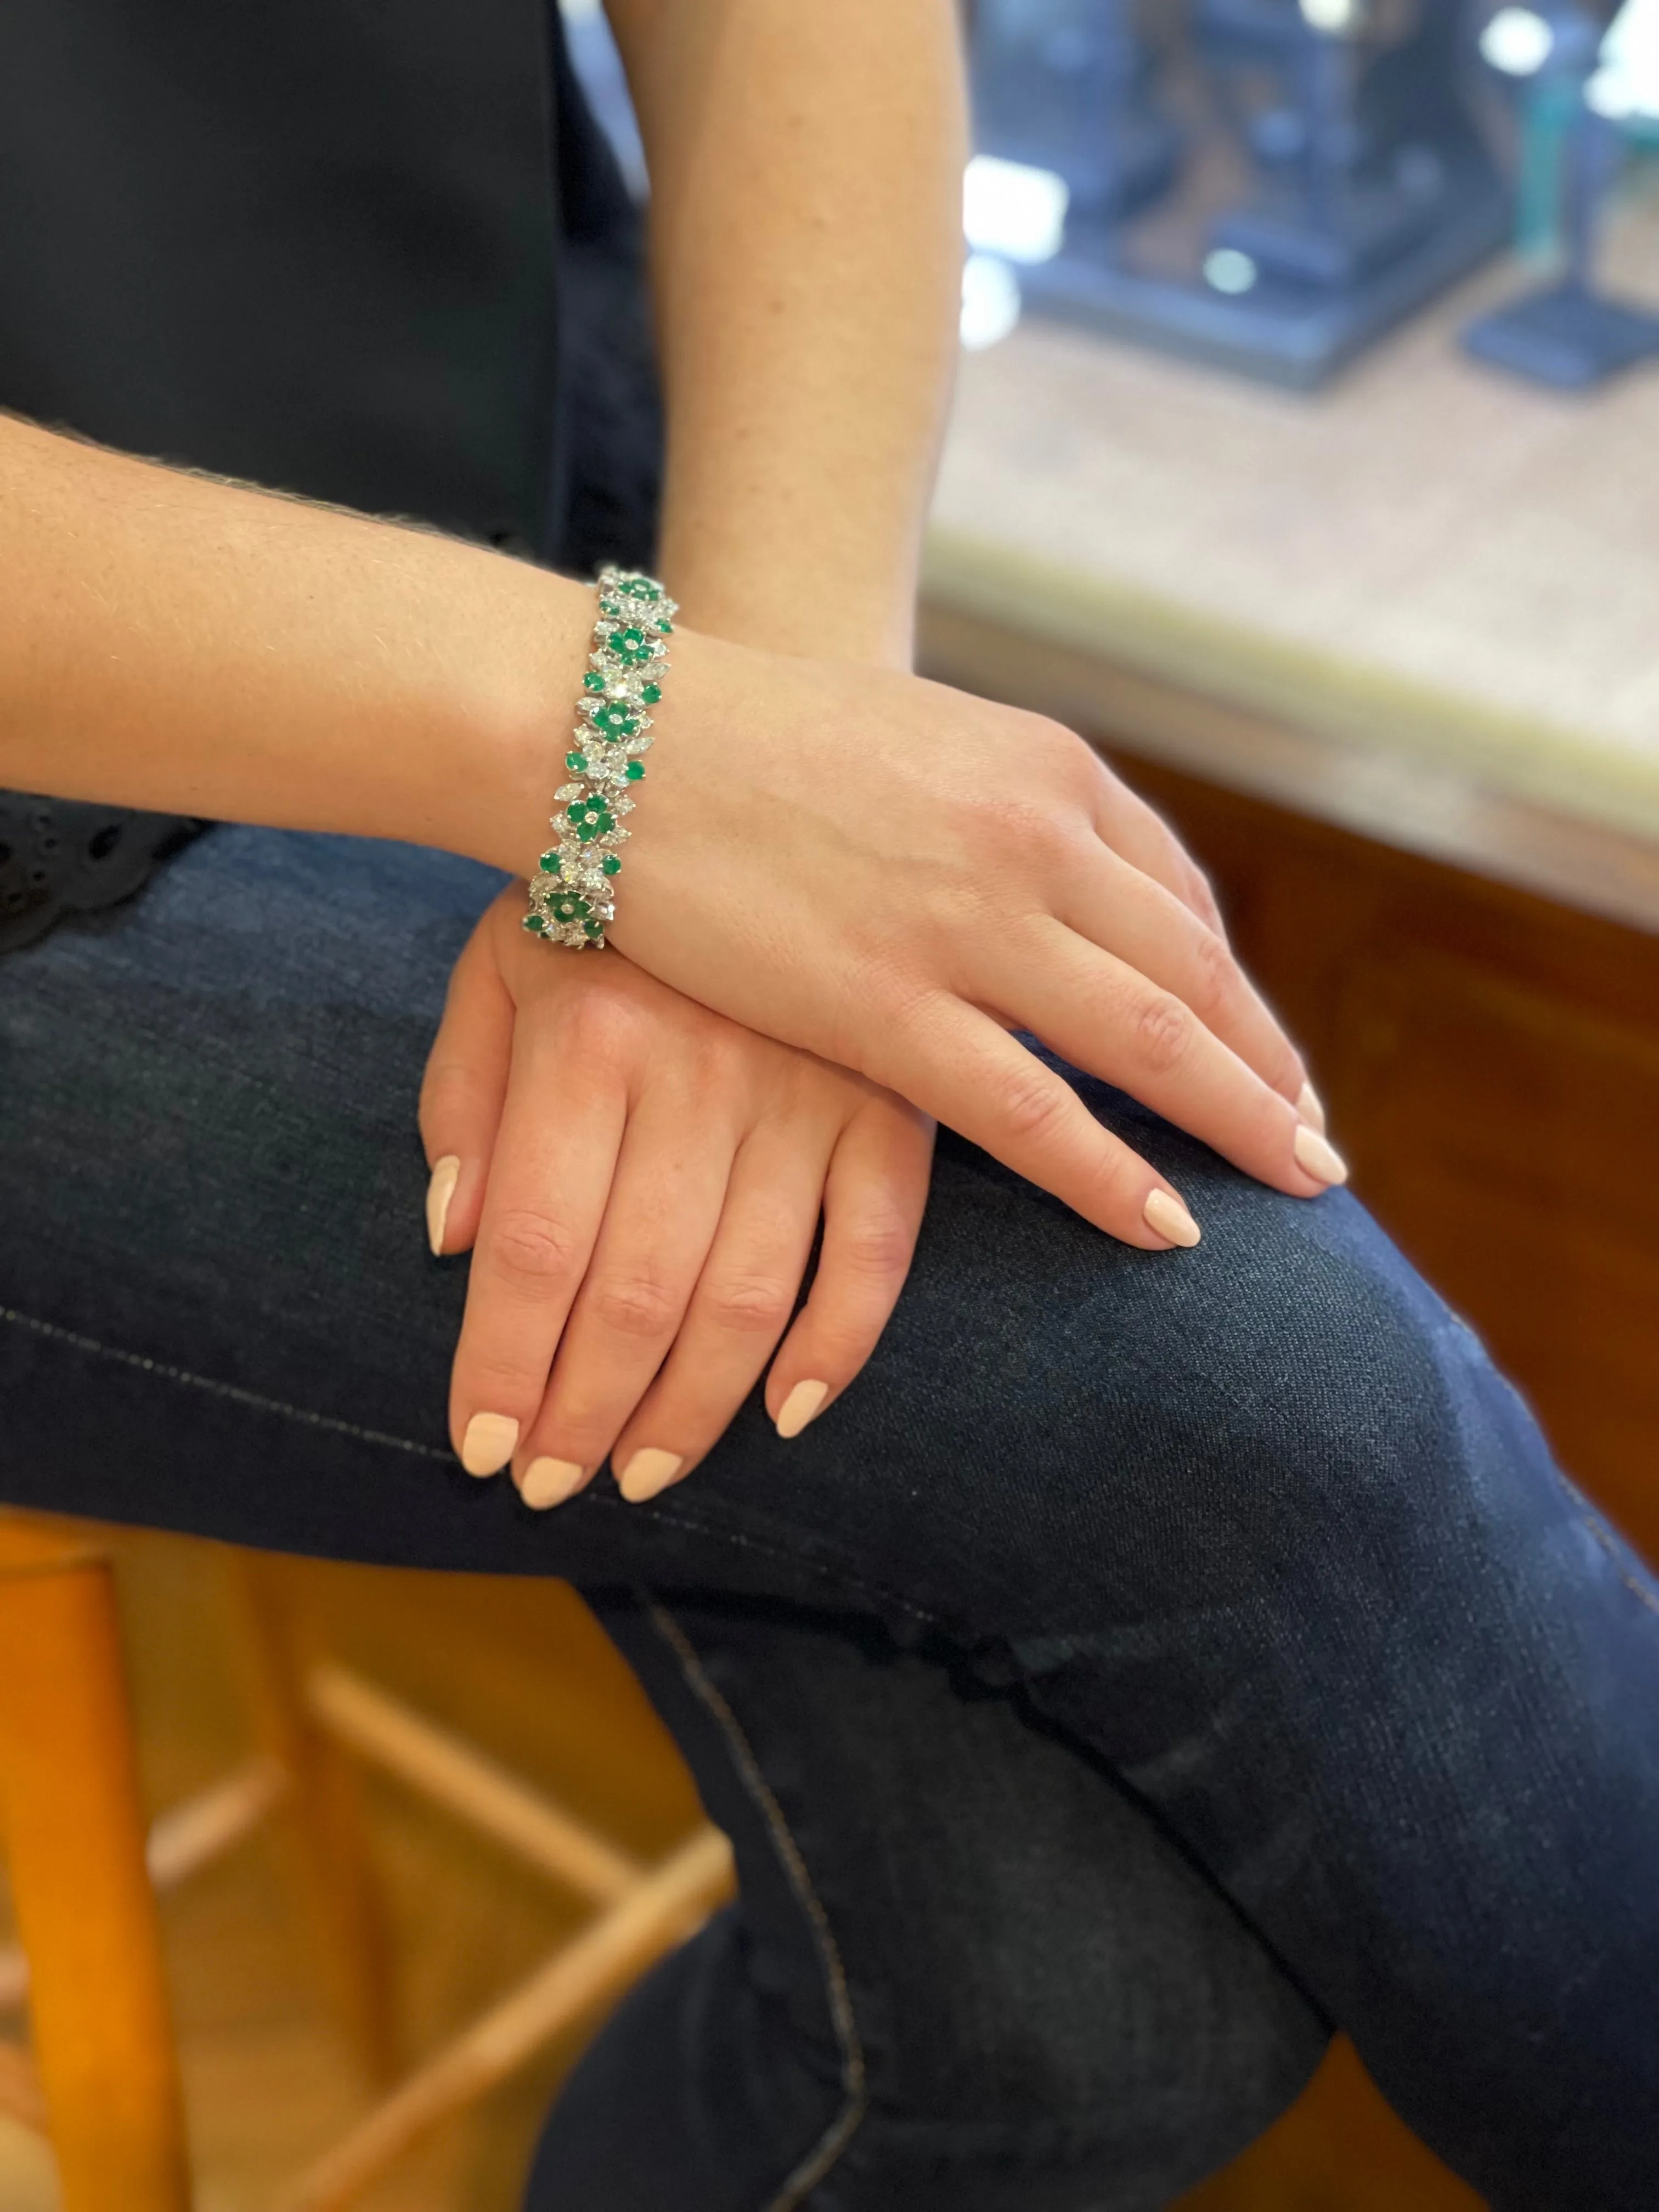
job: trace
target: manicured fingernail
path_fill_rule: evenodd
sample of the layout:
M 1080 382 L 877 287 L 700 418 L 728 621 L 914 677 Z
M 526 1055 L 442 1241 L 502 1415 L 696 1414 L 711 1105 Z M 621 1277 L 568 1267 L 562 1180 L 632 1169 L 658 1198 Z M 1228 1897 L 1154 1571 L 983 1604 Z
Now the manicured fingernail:
M 434 1255 L 441 1255 L 447 1218 L 462 1165 L 459 1156 L 448 1155 L 438 1159 L 432 1170 L 426 1200 L 426 1219 L 430 1248 Z
M 537 1510 L 545 1510 L 566 1501 L 581 1485 L 585 1471 L 580 1464 L 568 1462 L 548 1455 L 531 1461 L 520 1485 L 520 1493 L 526 1504 Z
M 516 1420 L 494 1413 L 482 1412 L 471 1416 L 464 1436 L 460 1453 L 461 1462 L 467 1472 L 480 1478 L 497 1474 L 509 1461 L 519 1437 L 520 1425 Z
M 1346 1164 L 1322 1134 L 1304 1123 L 1297 1127 L 1293 1141 L 1293 1150 L 1297 1162 L 1309 1175 L 1328 1185 L 1346 1182 L 1348 1173 Z
M 805 1380 L 794 1385 L 787 1396 L 776 1419 L 776 1430 L 780 1437 L 787 1440 L 797 1437 L 821 1409 L 829 1394 L 829 1385 L 822 1381 Z
M 1153 1189 L 1145 1203 L 1142 1214 L 1149 1228 L 1180 1247 L 1189 1248 L 1199 1243 L 1201 1233 L 1198 1224 L 1182 1202 L 1166 1191 Z
M 643 1448 L 634 1453 L 618 1476 L 618 1486 L 625 1499 L 631 1503 L 643 1502 L 655 1496 L 672 1482 L 684 1463 L 684 1456 L 657 1448 Z
M 1303 1121 L 1323 1136 L 1327 1129 L 1327 1117 L 1322 1101 L 1310 1083 L 1304 1081 L 1296 1102 L 1296 1110 Z

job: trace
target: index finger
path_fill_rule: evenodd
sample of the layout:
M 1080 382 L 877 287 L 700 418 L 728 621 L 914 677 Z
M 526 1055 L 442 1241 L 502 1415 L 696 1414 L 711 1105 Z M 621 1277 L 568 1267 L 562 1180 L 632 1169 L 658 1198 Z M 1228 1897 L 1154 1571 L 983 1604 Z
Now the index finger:
M 494 1474 L 507 1464 L 541 1404 L 559 1340 L 592 1255 L 617 1165 L 626 1119 L 627 1087 L 623 1071 L 603 1056 L 571 1050 L 569 1024 L 521 1021 L 515 1033 L 510 1075 L 473 1255 L 465 1316 L 453 1369 L 450 1413 L 452 1437 L 463 1466 L 477 1476 Z

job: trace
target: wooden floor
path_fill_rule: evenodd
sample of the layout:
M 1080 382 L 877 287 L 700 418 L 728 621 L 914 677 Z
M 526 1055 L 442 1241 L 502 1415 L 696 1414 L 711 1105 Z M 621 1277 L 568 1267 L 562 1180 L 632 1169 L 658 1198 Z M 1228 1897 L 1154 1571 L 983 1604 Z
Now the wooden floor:
M 318 1567 L 310 1576 L 337 1653 L 465 1735 L 644 1856 L 659 1856 L 695 1822 L 698 1809 L 687 1775 L 635 1686 L 574 1595 L 556 1585 Z M 328 2014 L 269 1838 L 258 1838 L 165 1903 L 165 1920 L 203 2212 L 264 2212 L 278 2182 L 343 2129 L 366 2100 Z M 372 1795 L 378 1861 L 394 1928 L 408 2057 L 428 2051 L 526 1971 L 576 1923 L 577 1912 L 494 1849 L 386 1784 Z M 117 1540 L 149 1796 L 157 1808 L 202 1785 L 245 1748 L 243 1716 L 229 1664 L 225 1591 L 216 1548 L 173 1539 L 125 1534 Z M 1183 2212 L 1478 2212 L 1478 2203 L 1395 2122 L 1345 2046 L 1339 2046 L 1303 2104 L 1239 2161 L 1188 2200 Z M 483 2106 L 435 2135 L 364 2202 L 365 2212 L 516 2212 L 538 2121 L 582 2038 L 577 2036 Z M 51 2163 L 36 2141 L 0 2120 L 0 2212 L 52 2212 Z

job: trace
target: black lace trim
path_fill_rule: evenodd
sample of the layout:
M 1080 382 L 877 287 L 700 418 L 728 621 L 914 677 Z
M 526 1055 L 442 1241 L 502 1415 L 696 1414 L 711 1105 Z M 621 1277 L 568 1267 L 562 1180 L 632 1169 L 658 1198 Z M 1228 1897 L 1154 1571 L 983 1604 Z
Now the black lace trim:
M 155 868 L 210 824 L 198 819 L 135 811 L 0 790 L 0 954 L 34 943 L 64 914 L 102 908 L 134 894 L 148 879 Z

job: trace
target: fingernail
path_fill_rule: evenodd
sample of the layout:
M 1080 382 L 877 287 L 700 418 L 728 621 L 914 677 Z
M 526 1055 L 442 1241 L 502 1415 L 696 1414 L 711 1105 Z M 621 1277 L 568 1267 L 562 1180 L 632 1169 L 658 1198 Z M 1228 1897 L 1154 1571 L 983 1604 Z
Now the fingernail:
M 1162 1189 L 1153 1189 L 1144 1204 L 1143 1217 L 1149 1227 L 1176 1245 L 1188 1249 L 1199 1243 L 1201 1233 L 1198 1224 L 1181 1200 Z
M 1327 1116 L 1322 1101 L 1310 1083 L 1304 1081 L 1296 1102 L 1296 1110 L 1303 1121 L 1323 1136 L 1327 1129 Z
M 482 1412 L 472 1416 L 465 1432 L 459 1457 L 467 1472 L 480 1478 L 497 1474 L 509 1461 L 519 1437 L 520 1425 L 516 1420 L 494 1413 Z
M 805 1380 L 794 1385 L 787 1396 L 776 1419 L 776 1430 L 781 1437 L 787 1440 L 797 1437 L 821 1409 L 829 1394 L 829 1385 L 822 1381 Z
M 447 1216 L 462 1164 L 459 1156 L 450 1155 L 439 1158 L 432 1170 L 426 1200 L 426 1220 L 430 1247 L 434 1255 L 441 1255 Z
M 1343 1183 L 1347 1180 L 1348 1170 L 1345 1162 L 1322 1134 L 1304 1123 L 1297 1127 L 1293 1141 L 1293 1150 L 1297 1162 L 1309 1175 L 1328 1185 Z
M 646 1448 L 635 1451 L 618 1477 L 618 1486 L 625 1499 L 631 1503 L 643 1502 L 655 1496 L 672 1481 L 684 1462 L 683 1455 L 656 1448 Z
M 585 1471 L 582 1466 L 546 1455 L 532 1460 L 525 1472 L 520 1492 L 526 1504 L 539 1511 L 565 1502 L 581 1485 Z

